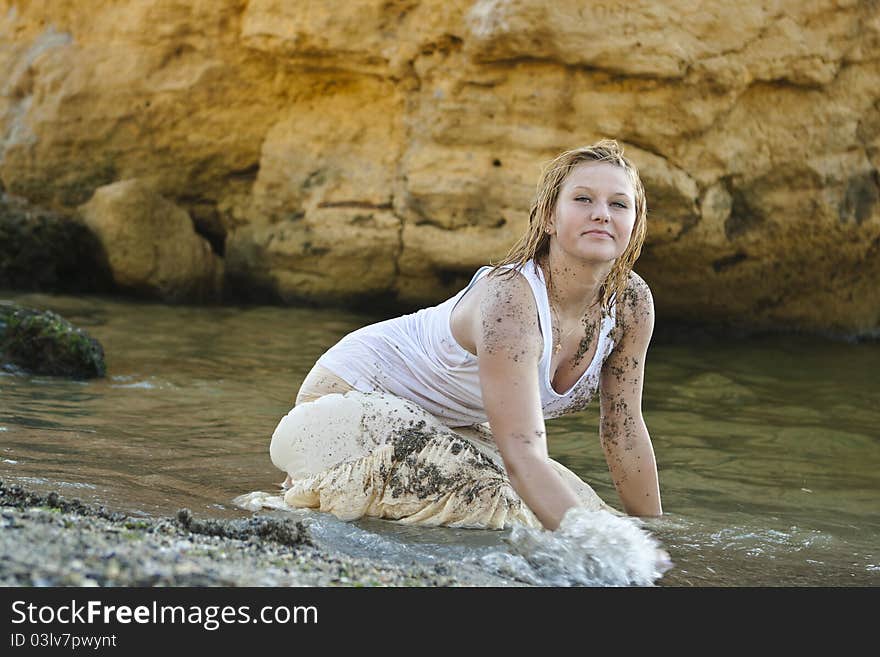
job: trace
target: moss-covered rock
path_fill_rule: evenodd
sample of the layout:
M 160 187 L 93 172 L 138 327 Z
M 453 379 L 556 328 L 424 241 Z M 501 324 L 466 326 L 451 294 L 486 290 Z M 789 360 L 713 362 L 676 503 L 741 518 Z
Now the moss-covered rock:
M 98 341 L 54 312 L 35 310 L 0 301 L 0 363 L 14 365 L 36 374 L 67 376 L 75 378 L 103 377 L 106 371 L 103 348 Z

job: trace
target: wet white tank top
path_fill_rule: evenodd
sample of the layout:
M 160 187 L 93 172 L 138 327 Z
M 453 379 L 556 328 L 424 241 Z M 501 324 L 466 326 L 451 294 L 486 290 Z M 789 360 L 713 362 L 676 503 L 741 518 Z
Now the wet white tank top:
M 393 394 L 415 402 L 451 427 L 471 425 L 486 422 L 487 418 L 483 405 L 478 372 L 478 358 L 462 347 L 451 334 L 450 319 L 453 308 L 473 285 L 492 270 L 488 265 L 478 270 L 467 287 L 443 303 L 406 315 L 367 326 L 347 335 L 318 359 L 318 363 L 339 376 L 357 390 L 364 392 L 379 391 Z M 531 260 L 520 270 L 529 283 L 536 301 L 544 344 L 542 355 L 538 365 L 543 418 L 547 419 L 584 409 L 598 390 L 601 368 L 614 346 L 611 336 L 615 321 L 615 304 L 611 305 L 611 313 L 603 318 L 594 358 L 580 379 L 561 395 L 552 388 L 550 373 L 552 347 L 551 315 L 546 286 L 541 268 Z

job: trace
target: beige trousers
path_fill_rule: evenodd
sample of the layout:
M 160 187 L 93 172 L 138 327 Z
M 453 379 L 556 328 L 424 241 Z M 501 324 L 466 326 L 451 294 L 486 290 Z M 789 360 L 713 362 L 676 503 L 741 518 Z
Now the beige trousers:
M 299 508 L 314 508 L 350 520 L 366 516 L 391 519 L 412 524 L 499 529 L 516 524 L 540 527 L 539 521 L 512 488 L 501 455 L 486 424 L 452 429 L 413 402 L 385 393 L 360 393 L 331 371 L 317 365 L 308 374 L 297 395 L 296 405 L 280 423 L 273 434 L 270 452 L 273 463 L 289 475 L 289 485 L 283 497 L 287 505 Z M 555 461 L 550 461 L 556 472 L 575 493 L 584 508 L 619 513 L 604 503 L 577 475 Z

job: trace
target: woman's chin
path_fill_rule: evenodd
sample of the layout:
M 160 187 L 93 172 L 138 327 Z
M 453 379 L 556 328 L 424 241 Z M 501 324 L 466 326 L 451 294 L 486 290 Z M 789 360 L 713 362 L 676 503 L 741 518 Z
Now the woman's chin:
M 616 249 L 608 248 L 591 248 L 589 249 L 578 249 L 573 255 L 575 259 L 586 265 L 596 266 L 599 265 L 608 265 L 613 264 L 614 260 L 620 255 Z

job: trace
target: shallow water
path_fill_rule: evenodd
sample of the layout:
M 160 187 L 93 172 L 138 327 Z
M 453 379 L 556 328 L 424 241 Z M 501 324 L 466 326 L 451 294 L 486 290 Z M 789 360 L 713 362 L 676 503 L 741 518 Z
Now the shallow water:
M 684 586 L 839 586 L 880 584 L 880 382 L 880 343 L 854 344 L 802 337 L 763 337 L 740 342 L 655 343 L 649 352 L 644 409 L 658 461 L 665 517 L 646 523 L 675 563 L 658 584 Z M 317 356 L 348 331 L 381 318 L 338 311 L 288 308 L 173 307 L 100 298 L 29 294 L 0 294 L 21 304 L 55 310 L 102 341 L 107 355 L 108 377 L 83 383 L 0 370 L 0 478 L 140 515 L 169 514 L 188 506 L 197 516 L 236 517 L 249 514 L 231 504 L 234 497 L 255 490 L 273 491 L 284 476 L 268 460 L 268 446 L 273 428 L 292 405 L 296 389 Z M 453 559 L 478 561 L 505 551 L 510 532 L 411 527 L 374 519 L 345 524 L 327 515 L 296 510 L 295 517 L 307 518 L 312 532 L 350 554 L 406 563 Z M 596 402 L 590 412 L 548 422 L 551 455 L 582 476 L 608 503 L 620 508 L 597 438 Z

